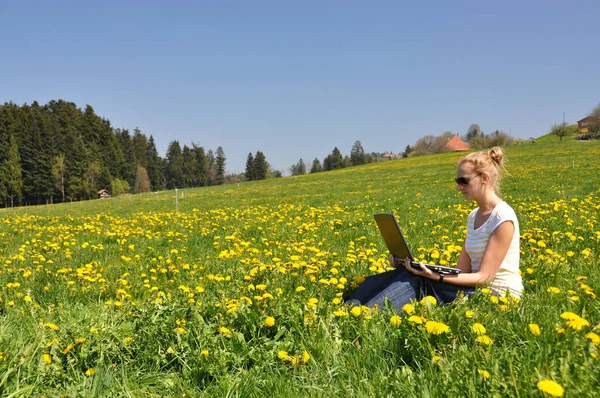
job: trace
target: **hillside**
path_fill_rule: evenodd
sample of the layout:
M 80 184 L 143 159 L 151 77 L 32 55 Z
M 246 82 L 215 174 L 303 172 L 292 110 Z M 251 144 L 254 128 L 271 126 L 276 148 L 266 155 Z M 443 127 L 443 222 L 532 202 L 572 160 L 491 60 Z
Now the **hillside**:
M 0 371 L 0 395 L 167 396 L 457 396 L 533 396 L 552 380 L 572 396 L 587 396 L 600 389 L 598 351 L 600 344 L 600 278 L 594 270 L 600 250 L 600 188 L 598 176 L 600 142 L 563 141 L 506 147 L 508 175 L 502 183 L 503 196 L 518 214 L 521 236 L 521 270 L 526 288 L 522 300 L 492 296 L 484 289 L 471 300 L 462 300 L 445 307 L 421 301 L 397 315 L 388 309 L 346 308 L 342 302 L 365 276 L 387 270 L 387 253 L 371 216 L 377 211 L 395 212 L 419 260 L 453 266 L 464 239 L 466 217 L 473 207 L 458 194 L 454 180 L 459 153 L 451 153 L 397 160 L 324 173 L 220 186 L 180 190 L 176 213 L 174 190 L 99 200 L 0 210 Z M 446 325 L 448 330 L 433 334 L 430 322 Z

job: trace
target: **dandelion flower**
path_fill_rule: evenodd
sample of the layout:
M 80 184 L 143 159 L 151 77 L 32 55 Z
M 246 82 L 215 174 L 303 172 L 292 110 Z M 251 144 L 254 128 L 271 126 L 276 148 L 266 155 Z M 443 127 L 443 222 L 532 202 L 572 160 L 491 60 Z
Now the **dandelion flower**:
M 431 305 L 435 305 L 437 304 L 437 300 L 432 296 L 426 296 L 419 302 L 424 305 L 427 303 L 430 303 Z
M 310 359 L 311 358 L 310 354 L 306 351 L 304 351 L 302 355 L 302 361 L 303 363 L 307 363 Z
M 475 333 L 477 335 L 485 335 L 487 331 L 484 325 L 480 323 L 474 323 L 472 327 L 473 333 Z
M 564 394 L 564 388 L 559 384 L 551 380 L 545 379 L 538 382 L 537 386 L 539 390 L 553 397 L 562 397 Z
M 450 330 L 449 326 L 441 322 L 433 321 L 427 321 L 425 326 L 428 333 L 436 335 L 439 335 L 444 333 L 448 333 L 451 331 Z
M 600 345 L 600 336 L 597 334 L 593 332 L 590 332 L 583 336 L 585 337 L 585 338 L 590 340 L 594 345 Z
M 126 337 L 123 339 L 123 343 L 126 344 L 128 344 L 132 342 L 133 340 L 133 338 L 131 337 Z
M 229 329 L 223 326 L 222 326 L 218 328 L 219 333 L 220 333 L 228 337 L 231 337 L 232 333 Z
M 481 335 L 483 336 L 479 336 L 477 339 L 478 342 L 484 345 L 490 345 L 494 342 L 493 341 L 490 337 L 486 335 Z
M 59 328 L 56 324 L 52 323 L 44 323 L 44 327 L 55 331 L 59 330 Z
M 50 364 L 52 363 L 52 359 L 51 355 L 47 354 L 43 354 L 43 359 L 46 364 Z
M 351 311 L 350 311 L 353 316 L 356 317 L 360 316 L 361 312 L 362 312 L 360 306 L 356 306 L 352 308 Z
M 423 322 L 423 321 L 422 317 L 414 315 L 409 317 L 408 321 L 417 324 L 422 324 Z
M 268 327 L 271 327 L 275 325 L 275 318 L 270 316 L 266 318 L 264 322 L 264 325 Z
M 479 375 L 481 375 L 484 380 L 488 380 L 490 378 L 490 374 L 489 371 L 480 369 L 477 370 L 477 371 Z
M 540 327 L 536 324 L 534 323 L 530 323 L 528 326 L 530 332 L 535 336 L 540 336 L 541 332 Z
M 465 313 L 465 317 L 470 319 L 471 318 L 474 316 L 474 312 L 470 310 L 467 310 Z
M 407 314 L 409 315 L 413 313 L 414 313 L 415 309 L 414 305 L 410 304 L 406 304 L 402 307 L 402 311 Z
M 393 326 L 397 326 L 401 324 L 401 317 L 397 315 L 393 315 L 390 319 L 390 324 Z
M 200 354 L 202 356 L 206 356 L 206 358 L 209 354 L 209 351 L 206 349 L 205 349 L 201 351 Z
M 89 368 L 85 373 L 85 375 L 89 377 L 94 375 L 96 372 L 94 368 Z

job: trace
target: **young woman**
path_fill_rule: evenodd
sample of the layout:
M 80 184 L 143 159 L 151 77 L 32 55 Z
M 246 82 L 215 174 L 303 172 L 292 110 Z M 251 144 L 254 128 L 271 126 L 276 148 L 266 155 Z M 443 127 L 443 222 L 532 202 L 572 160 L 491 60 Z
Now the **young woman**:
M 456 183 L 458 189 L 467 200 L 474 200 L 478 206 L 470 213 L 467 223 L 467 234 L 464 245 L 458 259 L 457 267 L 461 270 L 461 274 L 451 275 L 440 274 L 427 269 L 421 262 L 419 269 L 411 267 L 408 259 L 396 260 L 390 258 L 391 265 L 400 267 L 394 270 L 368 277 L 356 290 L 348 300 L 350 304 L 371 306 L 383 304 L 384 300 L 389 299 L 398 312 L 407 303 L 414 299 L 418 300 L 427 295 L 433 296 L 442 304 L 451 302 L 460 294 L 472 295 L 477 287 L 488 286 L 497 296 L 507 293 L 519 298 L 523 289 L 522 279 L 519 273 L 520 247 L 519 224 L 515 213 L 511 207 L 499 197 L 499 185 L 504 167 L 504 156 L 501 148 L 495 147 L 490 150 L 472 153 L 461 158 L 458 163 Z

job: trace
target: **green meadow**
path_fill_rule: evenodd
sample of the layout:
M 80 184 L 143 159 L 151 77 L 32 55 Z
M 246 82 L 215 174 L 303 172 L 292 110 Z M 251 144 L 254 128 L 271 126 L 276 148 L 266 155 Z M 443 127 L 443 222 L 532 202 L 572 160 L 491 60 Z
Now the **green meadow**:
M 600 253 L 600 143 L 567 140 L 505 147 L 509 175 L 502 181 L 502 195 L 519 216 L 521 239 L 521 270 L 526 288 L 521 300 L 493 296 L 484 288 L 473 297 L 443 307 L 428 300 L 413 303 L 398 314 L 387 308 L 346 307 L 343 301 L 365 277 L 388 269 L 386 249 L 371 215 L 383 211 L 395 213 L 417 257 L 426 262 L 455 265 L 465 235 L 467 216 L 475 205 L 464 201 L 453 182 L 460 154 L 454 153 L 404 159 L 309 175 L 179 191 L 169 191 L 66 204 L 0 210 L 0 396 L 157 397 L 161 396 L 382 397 L 594 396 L 600 389 L 600 282 L 598 258 Z

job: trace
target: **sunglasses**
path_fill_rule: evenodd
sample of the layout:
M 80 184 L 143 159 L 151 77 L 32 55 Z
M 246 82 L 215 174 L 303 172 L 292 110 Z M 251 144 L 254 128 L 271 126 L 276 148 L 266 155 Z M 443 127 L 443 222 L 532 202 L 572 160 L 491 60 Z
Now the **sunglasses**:
M 474 178 L 475 178 L 482 175 L 484 173 L 480 173 L 475 176 L 471 177 L 461 177 L 455 178 L 456 185 L 457 184 L 463 186 L 468 186 L 470 181 Z

